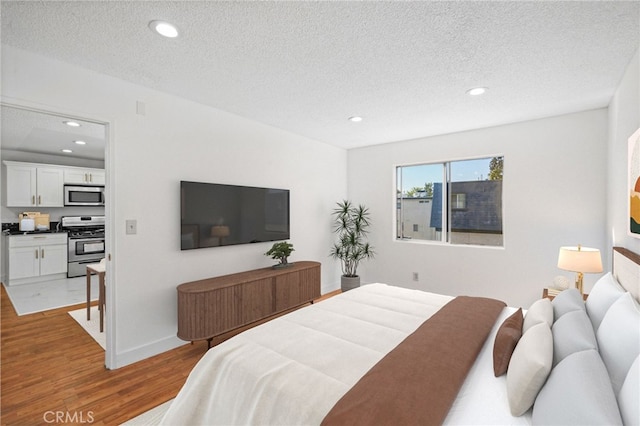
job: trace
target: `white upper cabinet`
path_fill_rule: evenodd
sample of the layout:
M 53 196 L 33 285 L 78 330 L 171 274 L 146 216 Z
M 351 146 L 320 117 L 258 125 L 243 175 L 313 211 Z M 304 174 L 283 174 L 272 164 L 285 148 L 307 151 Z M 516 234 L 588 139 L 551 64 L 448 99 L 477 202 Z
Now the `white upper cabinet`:
M 58 168 L 45 168 L 37 167 L 37 206 L 42 207 L 61 207 L 64 205 L 63 184 L 63 171 Z
M 6 187 L 7 207 L 63 207 L 63 169 L 55 166 L 39 165 L 9 162 L 5 162 L 7 170 Z
M 35 206 L 37 193 L 37 168 L 30 166 L 11 165 L 5 162 L 7 168 L 6 185 L 7 206 L 12 207 Z
M 64 207 L 64 184 L 89 185 L 105 185 L 105 173 L 104 169 L 85 168 L 9 161 L 4 161 L 6 168 L 6 193 L 7 207 Z
M 106 180 L 105 177 L 105 171 L 102 169 L 93 169 L 71 168 L 64 168 L 64 183 L 67 184 L 96 185 L 104 185 Z

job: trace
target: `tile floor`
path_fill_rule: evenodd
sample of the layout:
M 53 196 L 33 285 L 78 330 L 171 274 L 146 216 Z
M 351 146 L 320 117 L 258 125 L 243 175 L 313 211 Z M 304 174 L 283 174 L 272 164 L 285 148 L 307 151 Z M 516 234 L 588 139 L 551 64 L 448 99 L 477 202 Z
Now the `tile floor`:
M 18 315 L 23 315 L 86 302 L 86 276 L 67 279 L 62 279 L 37 283 L 8 286 L 4 286 Z M 98 292 L 98 277 L 93 275 L 92 279 L 91 292 L 92 300 L 97 300 Z

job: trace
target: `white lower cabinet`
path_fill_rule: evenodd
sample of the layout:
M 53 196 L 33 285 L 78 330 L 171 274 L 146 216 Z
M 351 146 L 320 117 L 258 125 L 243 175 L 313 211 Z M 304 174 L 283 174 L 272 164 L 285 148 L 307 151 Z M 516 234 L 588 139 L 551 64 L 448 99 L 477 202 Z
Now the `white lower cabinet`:
M 10 260 L 9 264 L 10 272 L 10 280 L 35 277 L 40 275 L 40 261 L 38 257 L 39 247 L 35 246 L 36 247 L 24 247 L 10 248 Z
M 67 257 L 68 253 L 66 233 L 57 233 L 53 234 L 37 235 L 32 234 L 9 236 L 9 285 L 39 281 L 41 277 L 45 277 L 57 274 L 67 274 Z

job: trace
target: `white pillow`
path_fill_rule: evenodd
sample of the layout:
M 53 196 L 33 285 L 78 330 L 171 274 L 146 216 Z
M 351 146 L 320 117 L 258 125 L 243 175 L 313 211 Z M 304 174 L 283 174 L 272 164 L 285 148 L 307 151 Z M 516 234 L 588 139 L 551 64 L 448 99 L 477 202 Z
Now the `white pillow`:
M 519 417 L 532 407 L 538 393 L 544 384 L 551 369 L 553 357 L 553 340 L 551 331 L 547 322 L 541 322 L 531 327 L 520 339 L 512 355 L 507 371 L 507 393 L 511 414 Z
M 586 301 L 586 309 L 593 325 L 594 331 L 597 331 L 609 307 L 620 297 L 625 293 L 624 289 L 619 285 L 610 271 L 597 281 L 590 293 Z
M 614 393 L 612 389 L 607 371 L 598 353 L 594 350 L 585 350 L 571 355 L 567 357 L 554 367 L 546 382 L 537 397 L 533 408 L 532 423 L 536 425 L 621 425 L 622 421 Z
M 626 293 L 611 305 L 598 328 L 596 335 L 600 354 L 609 373 L 614 391 L 617 397 L 632 364 L 640 353 L 640 309 L 630 293 Z
M 523 327 L 523 333 L 527 333 L 525 332 L 534 325 L 543 322 L 547 324 L 550 328 L 552 326 L 554 318 L 553 308 L 551 302 L 548 298 L 543 298 L 535 301 L 526 313 L 524 318 Z
M 596 338 L 592 325 L 585 311 L 581 310 L 567 313 L 554 322 L 552 329 L 554 354 L 553 352 L 553 366 L 555 366 L 566 357 L 574 353 L 588 349 L 598 350 Z
M 638 401 L 639 397 L 640 381 L 640 356 L 635 360 L 630 369 L 625 380 L 618 396 L 618 403 L 623 422 L 626 425 L 640 425 L 640 405 Z
M 554 321 L 556 321 L 566 313 L 578 310 L 585 311 L 585 304 L 582 296 L 576 288 L 572 288 L 560 292 L 553 300 L 552 304 L 554 315 Z

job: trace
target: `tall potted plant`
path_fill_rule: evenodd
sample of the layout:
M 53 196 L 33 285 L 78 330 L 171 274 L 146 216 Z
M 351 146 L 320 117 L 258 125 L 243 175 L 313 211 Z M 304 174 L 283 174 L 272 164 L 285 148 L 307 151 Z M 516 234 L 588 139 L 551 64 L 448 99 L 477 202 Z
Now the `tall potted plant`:
M 337 235 L 337 240 L 331 249 L 330 254 L 332 257 L 340 260 L 342 265 L 341 290 L 346 291 L 352 289 L 360 285 L 360 278 L 357 274 L 357 269 L 361 260 L 372 258 L 375 255 L 373 249 L 366 240 L 366 236 L 370 225 L 369 212 L 367 208 L 362 205 L 355 207 L 349 200 L 345 200 L 337 203 L 337 207 L 333 210 L 334 226 L 334 231 Z

